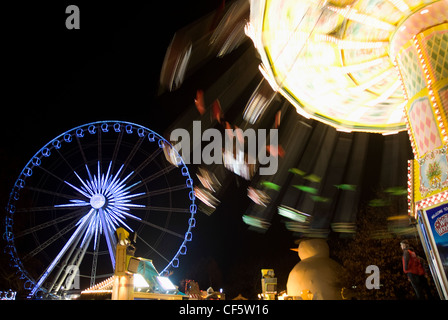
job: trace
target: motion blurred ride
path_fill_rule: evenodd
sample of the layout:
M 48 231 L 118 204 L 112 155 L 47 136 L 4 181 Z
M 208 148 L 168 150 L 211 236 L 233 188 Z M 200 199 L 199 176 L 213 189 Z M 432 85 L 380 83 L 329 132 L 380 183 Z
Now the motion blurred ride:
M 279 93 L 295 106 L 298 113 L 307 118 L 312 118 L 334 127 L 339 131 L 346 132 L 360 131 L 381 133 L 387 135 L 407 130 L 415 159 L 409 162 L 408 179 L 408 192 L 409 214 L 417 219 L 419 232 L 440 296 L 448 300 L 448 162 L 447 158 L 448 144 L 448 59 L 446 55 L 448 47 L 448 0 L 346 0 L 312 1 L 300 0 L 263 1 L 251 0 L 250 21 L 246 26 L 246 33 L 253 41 L 262 61 L 259 69 L 274 91 Z

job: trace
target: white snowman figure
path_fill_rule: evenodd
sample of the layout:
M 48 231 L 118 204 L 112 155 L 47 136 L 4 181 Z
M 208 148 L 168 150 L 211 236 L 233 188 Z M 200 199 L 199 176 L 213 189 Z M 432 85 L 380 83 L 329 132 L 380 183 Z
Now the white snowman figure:
M 324 300 L 342 300 L 341 287 L 338 283 L 338 273 L 342 271 L 342 266 L 329 257 L 329 247 L 325 239 L 308 239 L 300 242 L 298 249 L 298 254 L 301 260 L 290 272 L 287 283 L 287 292 L 288 296 L 298 296 L 303 299 Z

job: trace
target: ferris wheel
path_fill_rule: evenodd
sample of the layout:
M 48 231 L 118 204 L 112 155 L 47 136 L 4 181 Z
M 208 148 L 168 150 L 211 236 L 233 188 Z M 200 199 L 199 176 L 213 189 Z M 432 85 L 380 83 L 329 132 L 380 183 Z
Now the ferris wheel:
M 123 227 L 133 235 L 137 245 L 135 255 L 152 260 L 155 267 L 164 274 L 179 266 L 179 257 L 187 253 L 187 243 L 192 240 L 192 229 L 196 225 L 195 214 L 197 209 L 192 179 L 184 161 L 168 141 L 153 131 L 137 124 L 120 121 L 102 121 L 82 125 L 62 133 L 41 148 L 24 167 L 14 185 L 7 205 L 4 238 L 7 243 L 5 252 L 10 255 L 10 259 L 30 297 L 59 296 L 71 287 L 66 285 L 76 270 L 79 289 L 88 287 L 112 275 L 114 271 L 116 239 L 115 232 L 118 227 Z

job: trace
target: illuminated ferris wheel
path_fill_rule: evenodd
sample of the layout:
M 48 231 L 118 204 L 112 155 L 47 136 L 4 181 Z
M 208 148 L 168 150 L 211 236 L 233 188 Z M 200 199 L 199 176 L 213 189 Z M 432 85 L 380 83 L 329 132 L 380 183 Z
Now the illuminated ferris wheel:
M 137 244 L 135 255 L 152 260 L 155 267 L 162 275 L 179 266 L 179 257 L 187 253 L 187 244 L 192 238 L 192 229 L 195 225 L 196 206 L 192 180 L 187 167 L 180 156 L 167 140 L 151 130 L 133 123 L 118 121 L 103 121 L 86 124 L 72 129 L 54 138 L 39 150 L 24 167 L 14 185 L 6 209 L 6 229 L 4 235 L 7 244 L 5 252 L 9 254 L 11 260 L 30 297 L 60 296 L 70 289 L 82 289 L 101 281 L 113 274 L 115 261 L 116 229 L 122 226 L 132 234 Z M 79 288 L 74 288 L 72 281 L 76 270 Z

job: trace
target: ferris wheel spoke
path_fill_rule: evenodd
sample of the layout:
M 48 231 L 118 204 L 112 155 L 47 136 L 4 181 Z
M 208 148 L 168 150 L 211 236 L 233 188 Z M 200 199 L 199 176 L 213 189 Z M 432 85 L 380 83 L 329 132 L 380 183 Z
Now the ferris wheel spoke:
M 154 152 L 147 157 L 139 166 L 135 168 L 134 173 L 134 174 L 138 174 L 139 173 L 148 165 L 152 162 L 153 162 L 156 157 L 161 154 L 162 150 L 161 148 L 157 148 Z
M 143 243 L 147 246 L 154 252 L 158 255 L 164 260 L 168 263 L 170 262 L 169 259 L 168 259 L 162 254 L 158 251 L 152 246 L 141 237 L 138 235 L 137 234 L 137 238 Z
M 93 188 L 89 182 L 92 180 L 91 175 L 87 165 L 85 166 L 86 170 L 89 177 L 89 181 L 88 179 L 86 182 L 80 177 L 76 171 L 73 171 L 76 176 L 80 182 L 81 182 L 84 187 L 84 191 L 90 194 L 93 194 Z
M 135 155 L 137 151 L 140 147 L 144 139 L 141 137 L 134 145 L 131 151 L 123 164 L 125 169 L 127 168 L 130 162 L 133 158 Z
M 151 191 L 147 193 L 143 196 L 141 196 L 135 199 L 141 199 L 141 198 L 159 195 L 167 193 L 181 190 L 189 188 L 185 185 L 187 184 L 182 184 L 180 185 L 175 186 L 171 187 L 168 187 Z
M 65 180 L 56 175 L 42 166 L 37 167 L 39 168 L 43 171 L 57 180 L 64 183 L 65 181 Z
M 31 228 L 26 229 L 20 232 L 15 235 L 15 238 L 19 238 L 26 235 L 40 230 L 49 227 L 53 226 L 65 221 L 75 218 L 80 215 L 85 213 L 85 209 L 80 209 L 67 214 L 65 214 L 59 217 L 46 222 L 38 225 L 36 225 Z
M 166 206 L 168 207 L 154 206 L 145 206 L 141 207 L 138 207 L 133 209 L 149 211 L 164 212 L 170 212 L 185 213 L 189 213 L 191 212 L 189 208 L 177 208 Z
M 72 199 L 74 200 L 70 200 L 71 203 L 66 204 L 54 205 L 54 208 L 64 208 L 81 207 L 88 206 L 91 204 L 87 202 L 82 200 Z
M 71 172 L 75 171 L 71 164 L 69 162 L 60 151 L 59 149 L 56 149 L 58 154 L 60 157 L 68 167 Z
M 126 219 L 126 216 L 135 219 L 141 219 L 133 215 L 126 211 L 123 211 L 126 210 L 130 210 L 127 208 L 125 208 L 120 209 L 119 207 L 115 206 L 111 209 L 107 208 L 106 211 L 108 215 L 118 217 L 122 219 Z M 125 209 L 123 210 L 121 209 Z
M 33 250 L 23 257 L 24 262 L 25 261 L 32 257 L 33 257 L 53 243 L 65 234 L 67 233 L 77 226 L 82 225 L 84 225 L 85 220 L 89 220 L 86 218 L 88 218 L 92 210 L 87 213 L 89 214 L 83 216 L 81 219 L 70 222 L 69 224 L 54 235 L 38 246 Z
M 140 184 L 141 182 L 142 181 L 137 181 L 137 182 L 127 187 L 122 189 L 119 191 L 115 193 L 115 197 L 121 198 L 119 197 L 127 195 L 131 192 L 129 190 L 135 186 Z M 145 193 L 143 191 L 142 193 L 136 194 L 134 194 L 134 196 L 141 195 Z M 108 192 L 110 193 L 110 189 Z
M 151 227 L 162 231 L 177 237 L 181 239 L 184 239 L 184 236 L 178 233 L 172 231 L 168 229 L 152 223 L 148 221 L 140 219 L 138 220 L 143 224 L 147 225 Z
M 109 182 L 109 178 L 111 171 L 112 165 L 112 161 L 110 161 L 108 168 L 108 169 L 105 176 L 104 175 L 103 184 L 103 190 L 105 191 L 107 189 L 107 185 Z
M 98 161 L 101 162 L 102 162 L 102 134 L 102 130 L 98 130 L 97 133 L 97 142 L 98 146 L 97 150 L 98 154 Z
M 145 184 L 154 180 L 168 173 L 174 169 L 178 167 L 175 166 L 170 164 L 162 169 L 151 175 L 142 180 L 142 183 L 146 183 Z
M 21 212 L 30 213 L 41 212 L 45 211 L 52 212 L 56 209 L 57 210 L 65 210 L 70 209 L 69 207 L 59 206 L 58 207 L 52 206 L 43 206 L 39 207 L 34 207 L 24 208 L 20 208 L 16 210 L 16 213 L 23 213 Z
M 44 242 L 39 245 L 34 249 L 23 257 L 21 260 L 26 261 L 32 257 L 33 257 L 39 253 L 47 247 L 65 234 L 70 231 L 74 228 L 76 227 L 77 221 L 73 221 L 68 225 L 55 234 Z
M 83 148 L 81 144 L 81 142 L 78 136 L 79 135 L 76 135 L 76 139 L 78 147 L 79 150 L 85 165 L 87 166 L 88 162 Z M 89 172 L 89 176 L 90 178 L 90 174 Z
M 79 188 L 78 188 L 67 181 L 64 181 L 64 182 L 78 192 L 83 195 L 87 198 L 90 198 L 90 195 L 86 192 L 82 190 Z
M 133 172 L 131 172 L 122 180 L 120 181 L 119 179 L 113 182 L 108 188 L 110 193 L 111 193 L 117 196 L 120 196 L 123 189 L 124 185 Z M 120 171 L 124 166 L 123 164 L 120 169 Z M 116 177 L 118 177 L 119 174 L 117 173 Z
M 139 194 L 139 195 L 134 197 L 134 200 L 138 200 L 143 199 L 150 197 L 164 194 L 168 193 L 185 189 L 189 187 L 185 184 L 179 184 L 181 185 L 172 186 L 171 188 L 171 186 L 164 188 L 153 190 L 149 192 Z M 146 208 L 146 206 L 140 205 L 136 205 L 145 208 Z
M 115 210 L 110 210 L 106 208 L 105 210 L 108 216 L 112 221 L 115 226 L 124 226 L 129 230 L 132 232 L 135 231 L 127 225 L 127 224 L 123 221 L 127 219 L 120 213 Z
M 107 196 L 111 195 L 115 189 L 116 185 L 121 181 L 118 178 L 122 169 L 123 169 L 123 165 L 121 165 L 119 169 L 115 175 L 111 178 L 110 183 L 108 180 L 106 190 L 107 190 L 105 194 Z
M 152 211 L 171 212 L 186 213 L 190 213 L 190 209 L 185 208 L 181 208 L 163 207 L 155 206 L 151 206 L 147 208 L 151 210 Z
M 117 138 L 117 139 L 112 156 L 111 162 L 115 165 L 118 154 L 119 148 L 120 150 L 121 143 L 123 136 L 123 130 L 120 130 L 120 132 Z
M 123 204 L 125 203 L 129 206 L 144 206 L 142 205 L 128 203 L 131 201 L 130 199 L 139 197 L 146 194 L 144 192 L 140 193 L 133 194 L 129 194 L 129 192 L 117 192 L 115 195 L 115 196 L 120 199 L 116 202 L 119 203 Z
M 76 197 L 75 196 L 63 193 L 45 189 L 36 187 L 28 186 L 24 187 L 28 190 L 46 194 L 63 198 L 70 199 L 76 199 Z

